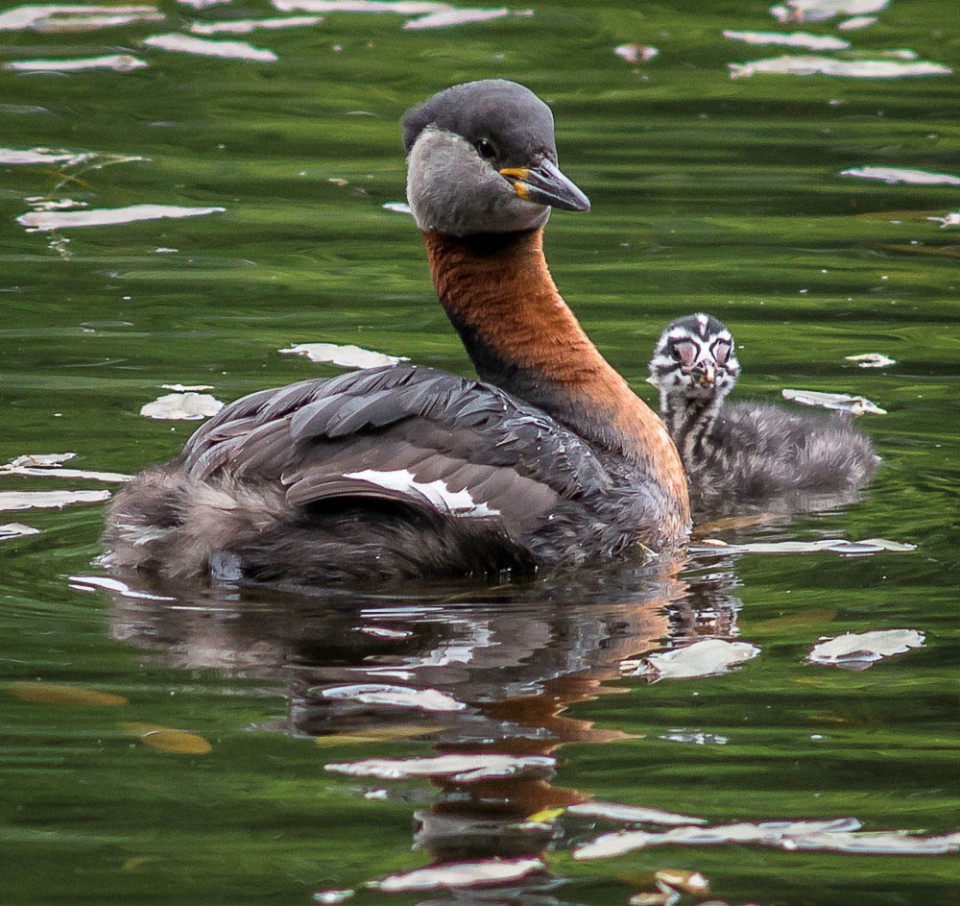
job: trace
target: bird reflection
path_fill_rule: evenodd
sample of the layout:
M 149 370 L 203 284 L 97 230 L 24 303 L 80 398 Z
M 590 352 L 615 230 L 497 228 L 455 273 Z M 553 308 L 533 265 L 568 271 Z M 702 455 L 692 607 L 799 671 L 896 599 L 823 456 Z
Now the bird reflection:
M 158 601 L 116 596 L 111 625 L 114 638 L 152 651 L 165 665 L 191 669 L 206 668 L 284 686 L 290 706 L 285 719 L 266 728 L 327 739 L 332 748 L 340 738 L 417 739 L 430 743 L 432 756 L 491 754 L 556 757 L 563 743 L 604 743 L 627 736 L 617 729 L 600 729 L 566 712 L 577 703 L 626 690 L 616 688 L 620 662 L 707 638 L 735 637 L 740 600 L 733 594 L 737 581 L 730 562 L 716 554 L 700 569 L 678 575 L 676 566 L 621 565 L 496 586 L 404 585 L 398 594 L 364 594 L 341 589 L 309 596 L 259 588 L 189 589 L 171 599 Z M 589 800 L 591 793 L 552 784 L 549 769 L 483 778 L 430 777 L 437 790 L 431 803 L 414 814 L 414 844 L 436 862 L 543 855 L 554 837 L 552 825 L 525 822 L 529 815 Z M 510 886 L 509 902 L 539 904 L 553 880 L 538 874 Z

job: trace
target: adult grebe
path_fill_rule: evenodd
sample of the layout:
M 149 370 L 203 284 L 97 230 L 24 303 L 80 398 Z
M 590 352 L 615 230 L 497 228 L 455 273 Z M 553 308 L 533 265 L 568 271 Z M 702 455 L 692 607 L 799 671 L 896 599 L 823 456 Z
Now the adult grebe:
M 854 429 L 848 417 L 789 411 L 771 404 L 724 402 L 741 373 L 732 335 L 717 318 L 700 313 L 672 321 L 658 339 L 650 365 L 651 382 L 659 389 L 661 414 L 680 452 L 690 483 L 691 493 L 697 502 L 732 502 L 778 496 L 791 491 L 830 493 L 856 489 L 870 482 L 880 462 L 867 438 Z
M 113 569 L 134 569 L 169 578 L 218 574 L 233 578 L 301 583 L 532 570 L 544 564 L 575 565 L 641 548 L 659 551 L 681 544 L 689 526 L 689 506 L 682 464 L 660 419 L 634 394 L 591 343 L 555 288 L 542 251 L 542 232 L 551 207 L 587 211 L 590 202 L 558 169 L 551 111 L 534 93 L 514 82 L 491 80 L 457 85 L 435 95 L 403 116 L 410 207 L 425 239 L 435 287 L 481 378 L 480 382 L 412 364 L 373 369 L 252 394 L 224 408 L 192 436 L 177 459 L 143 473 L 120 492 L 108 515 L 104 563 Z

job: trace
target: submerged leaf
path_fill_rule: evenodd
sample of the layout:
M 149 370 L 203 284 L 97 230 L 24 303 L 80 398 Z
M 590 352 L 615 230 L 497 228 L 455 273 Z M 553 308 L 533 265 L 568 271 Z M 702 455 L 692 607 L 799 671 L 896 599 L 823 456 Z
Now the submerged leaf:
M 636 661 L 621 662 L 621 672 L 627 676 L 643 677 L 653 681 L 722 675 L 730 672 L 737 666 L 759 655 L 760 648 L 744 642 L 731 642 L 718 639 L 708 639 L 667 652 L 653 654 Z
M 831 639 L 822 641 L 813 647 L 807 657 L 808 662 L 820 665 L 838 666 L 847 669 L 861 670 L 884 658 L 905 653 L 914 648 L 921 648 L 924 643 L 924 633 L 910 629 L 897 629 L 844 634 Z
M 193 755 L 206 754 L 212 751 L 212 745 L 201 736 L 183 730 L 157 725 L 134 723 L 125 723 L 120 726 L 125 731 L 136 735 L 143 744 L 162 751 L 174 754 L 188 754 Z
M 441 888 L 469 888 L 518 880 L 528 875 L 545 869 L 544 863 L 536 858 L 499 859 L 495 858 L 468 862 L 449 863 L 389 876 L 370 885 L 390 893 L 430 890 Z
M 87 707 L 96 706 L 118 706 L 128 704 L 128 700 L 123 696 L 75 686 L 42 683 L 14 682 L 7 687 L 21 701 L 33 704 L 40 704 Z

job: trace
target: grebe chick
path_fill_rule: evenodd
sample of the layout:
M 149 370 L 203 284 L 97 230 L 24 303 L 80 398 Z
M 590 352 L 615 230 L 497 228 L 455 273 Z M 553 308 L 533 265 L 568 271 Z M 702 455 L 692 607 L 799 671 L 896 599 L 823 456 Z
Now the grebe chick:
M 691 495 L 698 503 L 758 500 L 798 491 L 828 494 L 854 490 L 870 482 L 880 463 L 868 439 L 854 429 L 849 418 L 842 415 L 828 416 L 817 413 L 793 412 L 771 404 L 725 402 L 741 373 L 732 335 L 719 320 L 701 312 L 671 322 L 659 338 L 650 365 L 650 382 L 659 388 L 661 416 L 677 446 L 690 482 Z
M 170 578 L 213 576 L 239 580 L 303 583 L 523 571 L 613 557 L 642 547 L 661 552 L 683 544 L 689 527 L 689 504 L 682 464 L 661 421 L 632 391 L 593 346 L 562 299 L 550 275 L 542 250 L 542 232 L 552 207 L 582 212 L 590 207 L 586 196 L 558 169 L 552 113 L 538 97 L 517 83 L 495 80 L 457 85 L 435 95 L 403 116 L 403 135 L 408 158 L 408 201 L 425 241 L 435 287 L 480 376 L 480 381 L 413 365 L 371 369 L 252 394 L 229 405 L 192 435 L 177 459 L 144 472 L 120 492 L 108 515 L 103 562 L 112 569 Z

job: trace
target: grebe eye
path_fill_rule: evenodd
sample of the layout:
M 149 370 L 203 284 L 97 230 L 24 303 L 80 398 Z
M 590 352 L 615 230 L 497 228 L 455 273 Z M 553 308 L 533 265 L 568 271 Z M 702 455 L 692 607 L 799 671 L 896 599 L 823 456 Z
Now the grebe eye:
M 481 158 L 488 159 L 493 159 L 496 155 L 496 150 L 492 143 L 487 139 L 483 138 L 475 142 L 475 147 Z
M 722 340 L 716 344 L 714 351 L 714 355 L 716 363 L 721 366 L 727 363 L 731 350 L 731 345 L 728 341 Z
M 683 367 L 688 368 L 692 366 L 696 360 L 698 349 L 695 343 L 687 341 L 682 341 L 674 344 L 672 351 L 673 358 L 680 363 Z

